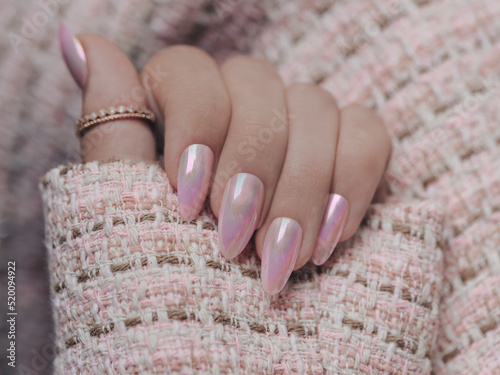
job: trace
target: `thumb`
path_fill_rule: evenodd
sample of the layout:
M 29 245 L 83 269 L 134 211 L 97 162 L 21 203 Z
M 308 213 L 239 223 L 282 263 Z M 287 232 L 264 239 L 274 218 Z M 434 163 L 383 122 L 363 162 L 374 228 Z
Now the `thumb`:
M 84 34 L 74 37 L 65 25 L 61 23 L 59 35 L 63 56 L 67 66 L 76 82 L 83 90 L 83 99 L 82 114 L 104 119 L 110 112 L 127 111 L 129 107 L 146 108 L 146 94 L 134 66 L 119 48 L 109 41 L 96 35 Z M 83 161 L 103 160 L 156 161 L 156 154 L 155 141 L 150 127 L 146 120 L 129 118 L 104 122 L 90 127 L 83 135 L 81 139 L 81 151 Z

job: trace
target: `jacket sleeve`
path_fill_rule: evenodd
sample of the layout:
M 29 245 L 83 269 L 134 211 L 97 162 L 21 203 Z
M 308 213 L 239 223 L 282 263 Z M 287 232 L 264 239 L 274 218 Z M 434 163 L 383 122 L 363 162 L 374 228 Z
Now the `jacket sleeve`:
M 441 235 L 441 215 L 430 202 L 391 202 L 372 206 L 354 238 L 338 247 L 329 261 L 320 267 L 309 264 L 294 273 L 282 292 L 275 296 L 267 296 L 261 287 L 259 261 L 250 245 L 236 261 L 226 261 L 219 253 L 216 222 L 209 211 L 203 211 L 197 221 L 185 222 L 178 215 L 177 197 L 164 172 L 158 165 L 117 162 L 60 166 L 48 172 L 41 181 L 46 227 L 46 235 L 57 350 L 55 369 L 58 374 L 95 373 L 205 373 L 276 374 L 313 373 L 394 373 L 417 374 L 431 373 L 430 354 L 436 335 L 442 270 Z

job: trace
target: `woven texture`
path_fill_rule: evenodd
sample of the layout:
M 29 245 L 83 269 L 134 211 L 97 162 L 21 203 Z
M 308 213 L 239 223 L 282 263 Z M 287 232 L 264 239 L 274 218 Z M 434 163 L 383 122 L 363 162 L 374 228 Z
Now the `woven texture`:
M 199 45 L 220 60 L 234 53 L 243 52 L 272 61 L 288 85 L 295 80 L 316 82 L 330 91 L 342 105 L 357 102 L 373 108 L 383 117 L 393 139 L 394 152 L 388 171 L 388 182 L 394 194 L 393 203 L 430 207 L 442 216 L 443 229 L 436 237 L 443 261 L 443 272 L 436 275 L 440 298 L 434 346 L 429 342 L 432 370 L 436 375 L 455 374 L 500 374 L 500 292 L 498 287 L 500 274 L 500 136 L 498 100 L 500 85 L 500 3 L 496 1 L 422 0 L 371 1 L 323 0 L 248 0 L 192 1 L 170 0 L 143 2 L 132 0 L 101 0 L 69 1 L 7 0 L 1 5 L 0 22 L 5 32 L 0 40 L 0 111 L 0 217 L 2 244 L 19 263 L 18 288 L 19 312 L 24 318 L 18 326 L 18 360 L 27 366 L 26 373 L 48 373 L 47 366 L 34 365 L 33 348 L 43 355 L 50 325 L 46 316 L 48 287 L 42 280 L 46 272 L 44 252 L 41 247 L 42 227 L 41 203 L 35 188 L 40 175 L 53 166 L 68 161 L 78 161 L 78 147 L 72 123 L 80 114 L 80 93 L 64 66 L 57 41 L 58 20 L 62 17 L 74 32 L 93 32 L 105 36 L 119 45 L 139 69 L 162 47 L 176 43 L 187 43 Z M 55 329 L 59 353 L 55 364 L 58 372 L 83 352 L 83 343 L 68 350 L 62 340 L 80 335 L 80 326 L 59 324 L 59 315 L 55 312 Z M 393 214 L 385 214 L 386 205 L 375 207 L 385 224 L 372 235 L 378 238 L 395 226 Z M 64 200 L 63 186 L 46 186 L 45 196 Z M 351 373 L 370 372 L 372 364 L 363 366 L 353 364 Z M 417 365 L 419 373 L 430 373 L 430 368 L 425 360 Z M 364 347 L 361 341 L 352 350 L 362 358 Z M 47 216 L 48 234 L 57 232 L 51 225 L 55 219 Z M 48 216 L 60 209 L 48 201 Z M 338 261 L 345 250 L 339 249 L 332 261 Z M 361 262 L 346 267 L 350 275 Z M 373 272 L 369 277 L 379 284 L 379 274 Z M 297 306 L 291 305 L 288 313 L 295 317 Z M 416 227 L 413 216 L 406 223 L 411 228 Z M 364 327 L 351 332 L 373 332 Z M 434 226 L 433 221 L 428 219 L 422 226 Z M 71 336 L 61 329 L 72 326 Z M 390 352 L 379 354 L 384 358 L 392 358 Z M 331 355 L 340 356 L 336 345 Z M 82 359 L 81 365 L 97 362 Z M 382 283 L 396 282 L 388 276 Z M 55 254 L 49 237 L 49 252 Z M 77 218 L 67 225 L 78 226 Z M 408 277 L 420 280 L 417 272 Z M 25 25 L 30 22 L 34 25 L 30 30 Z M 387 319 L 379 315 L 380 323 Z
M 309 265 L 293 274 L 284 291 L 273 299 L 263 291 L 259 275 L 260 262 L 250 247 L 235 262 L 228 262 L 220 255 L 214 220 L 206 212 L 195 222 L 182 222 L 178 214 L 177 198 L 160 166 L 118 162 L 102 164 L 94 163 L 56 168 L 47 174 L 42 182 L 46 204 L 47 246 L 49 250 L 52 293 L 57 329 L 56 345 L 60 353 L 56 358 L 55 369 L 60 374 L 96 373 L 245 373 L 249 374 L 336 373 L 394 373 L 417 374 L 431 371 L 431 349 L 436 336 L 442 275 L 442 253 L 440 249 L 442 218 L 431 205 L 424 203 L 375 205 L 370 209 L 365 226 L 322 267 Z

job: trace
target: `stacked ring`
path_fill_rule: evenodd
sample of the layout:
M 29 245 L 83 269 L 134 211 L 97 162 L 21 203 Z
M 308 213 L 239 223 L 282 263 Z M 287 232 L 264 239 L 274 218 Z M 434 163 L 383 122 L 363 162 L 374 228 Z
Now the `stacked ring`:
M 151 123 L 154 123 L 156 119 L 154 114 L 150 109 L 142 107 L 138 107 L 130 105 L 121 105 L 117 107 L 111 107 L 107 109 L 103 109 L 83 116 L 75 122 L 77 135 L 80 137 L 88 130 L 96 125 L 111 121 L 130 118 L 141 119 L 145 120 Z

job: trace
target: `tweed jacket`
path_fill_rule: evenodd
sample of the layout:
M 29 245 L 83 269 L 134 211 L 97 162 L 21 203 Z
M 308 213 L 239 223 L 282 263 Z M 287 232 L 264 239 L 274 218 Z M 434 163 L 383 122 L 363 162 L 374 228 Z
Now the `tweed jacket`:
M 316 82 L 334 94 L 341 106 L 357 102 L 372 108 L 383 117 L 391 135 L 394 149 L 386 177 L 392 193 L 387 202 L 371 205 L 362 224 L 352 239 L 340 245 L 324 266 L 308 265 L 294 273 L 282 292 L 275 296 L 265 295 L 260 282 L 260 262 L 251 245 L 234 261 L 225 260 L 218 249 L 217 222 L 206 208 L 195 221 L 180 220 L 176 195 L 160 165 L 117 161 L 64 165 L 51 169 L 41 180 L 46 226 L 46 238 L 58 354 L 54 366 L 58 374 L 161 374 L 165 373 L 240 374 L 500 374 L 500 328 L 500 133 L 498 104 L 500 63 L 500 3 L 486 0 L 470 2 L 445 0 L 357 1 L 240 1 L 151 2 L 138 9 L 137 2 L 127 0 L 106 22 L 115 27 L 96 29 L 120 45 L 140 67 L 160 46 L 187 41 L 205 49 L 220 61 L 233 53 L 247 53 L 272 62 L 287 84 L 296 81 Z M 81 25 L 103 6 L 100 0 L 87 1 L 84 13 L 67 12 L 72 25 Z

